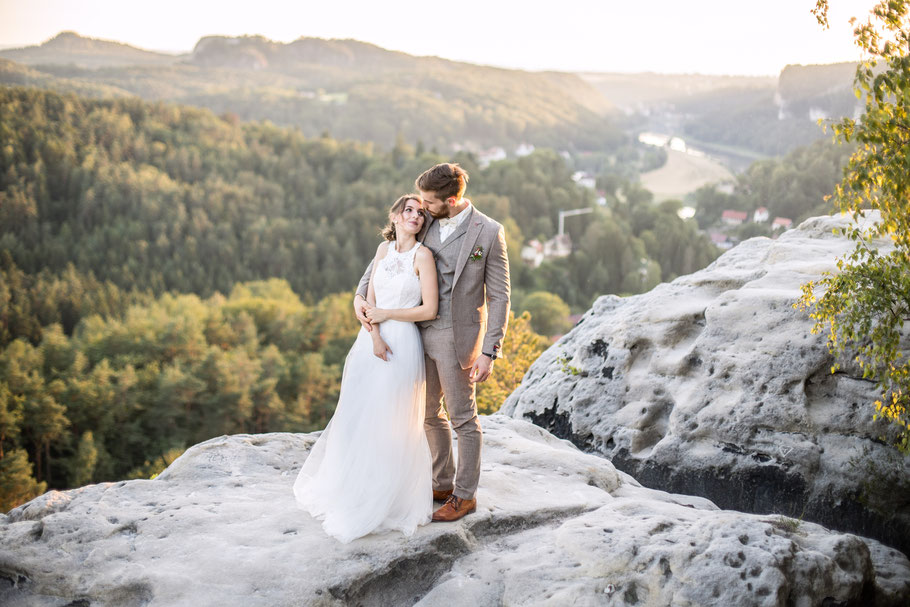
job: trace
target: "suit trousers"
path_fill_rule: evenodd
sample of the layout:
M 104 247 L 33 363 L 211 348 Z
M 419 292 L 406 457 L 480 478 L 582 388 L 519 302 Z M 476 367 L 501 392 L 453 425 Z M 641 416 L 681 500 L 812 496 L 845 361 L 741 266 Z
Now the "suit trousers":
M 474 499 L 479 481 L 482 444 L 482 432 L 478 417 L 475 395 L 475 384 L 470 382 L 470 369 L 462 369 L 455 350 L 453 328 L 421 328 L 425 355 L 426 373 L 426 406 L 425 429 L 433 460 L 433 488 L 437 490 L 448 490 L 454 487 L 454 494 L 461 499 Z M 453 427 L 457 437 L 458 449 L 457 472 L 453 458 L 452 431 Z

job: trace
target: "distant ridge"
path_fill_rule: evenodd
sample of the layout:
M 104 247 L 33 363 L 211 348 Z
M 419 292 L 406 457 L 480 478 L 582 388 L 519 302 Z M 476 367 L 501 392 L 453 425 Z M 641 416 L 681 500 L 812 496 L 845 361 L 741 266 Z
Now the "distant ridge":
M 91 68 L 133 65 L 165 65 L 174 63 L 179 60 L 178 56 L 144 50 L 129 45 L 114 41 L 85 37 L 71 31 L 63 31 L 40 45 L 0 50 L 1 57 L 27 65 L 54 64 L 75 65 L 80 67 Z
M 311 64 L 358 69 L 410 69 L 426 58 L 420 58 L 400 52 L 388 50 L 372 44 L 350 39 L 326 39 L 302 37 L 290 43 L 275 42 L 259 35 L 238 37 L 208 36 L 200 39 L 187 59 L 189 63 L 204 67 L 217 67 L 243 69 L 269 69 L 280 71 Z
M 664 74 L 648 72 L 634 73 L 611 73 L 586 72 L 578 74 L 581 78 L 599 90 L 602 94 L 619 107 L 634 110 L 644 106 L 663 103 L 672 103 L 680 99 L 728 88 L 755 89 L 770 89 L 776 86 L 777 78 L 772 76 L 752 76 L 685 74 Z
M 256 35 L 235 37 L 209 36 L 200 39 L 190 53 L 175 55 L 147 51 L 116 42 L 88 38 L 65 31 L 39 46 L 0 51 L 0 56 L 13 62 L 0 68 L 0 84 L 33 86 L 99 97 L 136 95 L 144 99 L 205 107 L 219 114 L 231 114 L 242 120 L 268 120 L 278 125 L 299 127 L 309 137 L 329 132 L 334 138 L 376 142 L 390 147 L 400 140 L 442 150 L 465 149 L 497 155 L 496 147 L 515 151 L 523 144 L 564 149 L 606 149 L 624 138 L 611 116 L 613 105 L 575 74 L 521 71 L 462 63 L 436 57 L 418 57 L 355 40 L 331 40 L 303 37 L 287 44 Z

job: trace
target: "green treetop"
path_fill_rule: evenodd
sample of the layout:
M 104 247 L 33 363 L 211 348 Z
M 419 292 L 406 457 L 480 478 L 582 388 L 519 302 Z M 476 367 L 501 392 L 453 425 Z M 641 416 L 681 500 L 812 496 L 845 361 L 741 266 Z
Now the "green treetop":
M 856 42 L 868 58 L 857 68 L 855 80 L 858 97 L 865 95 L 865 113 L 857 120 L 846 118 L 832 125 L 837 140 L 858 144 L 832 197 L 843 213 L 849 213 L 855 221 L 843 232 L 857 244 L 853 251 L 837 262 L 838 271 L 804 285 L 797 307 L 810 310 L 817 331 L 827 330 L 829 347 L 834 355 L 854 355 L 866 378 L 876 381 L 882 396 L 875 403 L 877 414 L 898 426 L 897 446 L 905 453 L 910 452 L 910 369 L 906 329 L 910 320 L 910 115 L 910 3 L 906 0 L 883 0 L 872 10 L 866 22 L 854 21 Z M 818 0 L 814 13 L 823 26 L 827 26 L 828 0 Z M 878 211 L 879 221 L 863 221 L 871 211 Z

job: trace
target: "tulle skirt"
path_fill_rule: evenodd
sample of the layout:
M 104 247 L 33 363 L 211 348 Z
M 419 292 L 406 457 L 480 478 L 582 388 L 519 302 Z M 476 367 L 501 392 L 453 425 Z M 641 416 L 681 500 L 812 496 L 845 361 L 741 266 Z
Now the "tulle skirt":
M 423 347 L 416 324 L 407 322 L 387 321 L 378 326 L 392 353 L 386 362 L 374 355 L 370 335 L 362 328 L 346 359 L 336 411 L 304 463 L 294 484 L 294 493 L 298 505 L 323 522 L 325 532 L 345 543 L 374 531 L 397 530 L 411 536 L 418 526 L 429 522 L 432 514 L 432 462 L 424 428 L 425 406 L 425 373 Z

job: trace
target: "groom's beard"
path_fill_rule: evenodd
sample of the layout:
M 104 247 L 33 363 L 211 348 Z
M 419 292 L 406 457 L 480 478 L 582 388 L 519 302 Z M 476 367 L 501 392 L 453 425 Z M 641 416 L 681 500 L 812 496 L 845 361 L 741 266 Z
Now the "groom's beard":
M 449 217 L 448 209 L 444 209 L 440 211 L 436 212 L 428 210 L 426 211 L 435 219 L 441 219 Z

